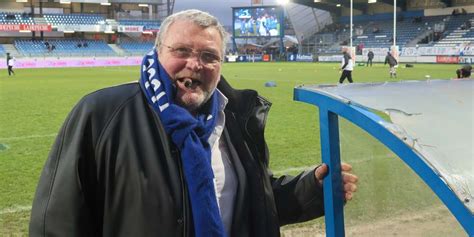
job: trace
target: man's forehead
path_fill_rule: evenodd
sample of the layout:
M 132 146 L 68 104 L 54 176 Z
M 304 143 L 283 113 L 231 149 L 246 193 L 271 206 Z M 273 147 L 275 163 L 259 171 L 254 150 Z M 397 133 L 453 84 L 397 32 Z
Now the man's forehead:
M 174 42 L 183 41 L 187 41 L 191 42 L 195 40 L 192 38 L 181 38 L 183 37 L 174 38 L 175 34 L 179 34 L 186 31 L 182 28 L 184 27 L 197 27 L 201 29 L 202 30 L 208 31 L 208 33 L 212 33 L 212 37 L 209 37 L 210 40 L 214 41 L 213 44 L 224 41 L 223 40 L 217 27 L 215 26 L 204 27 L 190 20 L 180 19 L 181 20 L 177 20 L 169 25 L 169 26 L 166 33 L 165 31 L 163 42 L 164 40 L 165 42 L 168 37 L 172 37 Z

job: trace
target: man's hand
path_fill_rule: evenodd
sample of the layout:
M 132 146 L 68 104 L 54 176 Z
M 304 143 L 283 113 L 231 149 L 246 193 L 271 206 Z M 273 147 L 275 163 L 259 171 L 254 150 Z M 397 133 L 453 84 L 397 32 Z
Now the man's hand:
M 345 196 L 344 194 L 345 200 L 351 200 L 353 196 L 353 193 L 357 191 L 357 186 L 356 184 L 358 180 L 357 176 L 351 173 L 350 173 L 352 169 L 352 166 L 346 163 L 341 163 L 341 170 L 344 190 Z M 321 185 L 322 187 L 323 179 L 327 174 L 328 172 L 328 166 L 325 164 L 320 165 L 315 171 L 315 176 L 318 181 L 319 185 Z

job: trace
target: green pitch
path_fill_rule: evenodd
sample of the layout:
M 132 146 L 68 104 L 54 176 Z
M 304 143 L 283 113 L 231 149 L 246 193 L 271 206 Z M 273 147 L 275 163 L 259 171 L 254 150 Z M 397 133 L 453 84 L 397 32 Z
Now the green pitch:
M 16 75 L 9 77 L 6 70 L 0 69 L 0 236 L 26 235 L 28 227 L 29 213 L 37 182 L 50 148 L 61 125 L 68 113 L 81 97 L 95 90 L 105 87 L 138 80 L 140 67 L 132 67 L 45 69 L 16 69 Z M 277 176 L 286 173 L 296 174 L 320 162 L 319 130 L 316 107 L 293 101 L 293 87 L 302 84 L 336 84 L 339 77 L 338 64 L 330 63 L 244 63 L 240 64 L 224 64 L 222 73 L 235 88 L 253 88 L 273 103 L 267 122 L 266 136 L 270 151 L 272 169 Z M 340 121 L 342 159 L 353 165 L 355 171 L 360 178 L 358 191 L 354 199 L 345 208 L 346 226 L 357 225 L 396 216 L 405 215 L 443 206 L 430 190 L 401 161 L 374 139 L 346 121 Z M 442 79 L 453 78 L 458 65 L 417 65 L 413 68 L 398 67 L 398 80 L 425 80 L 427 74 L 432 79 Z M 355 82 L 378 82 L 394 80 L 389 78 L 388 66 L 376 64 L 372 67 L 357 66 L 352 75 Z M 267 88 L 263 85 L 268 81 L 275 81 L 278 87 Z M 322 225 L 323 218 L 309 223 L 318 226 Z M 462 233 L 459 226 L 455 225 L 455 233 Z

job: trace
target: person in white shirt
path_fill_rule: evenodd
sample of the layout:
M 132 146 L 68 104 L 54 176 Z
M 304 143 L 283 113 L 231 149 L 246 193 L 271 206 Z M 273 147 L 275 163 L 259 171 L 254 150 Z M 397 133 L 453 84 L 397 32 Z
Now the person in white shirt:
M 15 74 L 13 70 L 13 68 L 15 65 L 16 59 L 12 56 L 10 56 L 10 53 L 7 53 L 7 59 L 8 73 L 10 77 L 13 73 L 14 76 Z
M 342 50 L 343 56 L 341 62 L 341 68 L 340 68 L 342 72 L 340 79 L 339 78 L 339 83 L 342 84 L 346 78 L 348 79 L 349 83 L 353 83 L 352 75 L 353 67 L 353 61 L 350 52 L 350 48 L 346 47 L 343 47 Z

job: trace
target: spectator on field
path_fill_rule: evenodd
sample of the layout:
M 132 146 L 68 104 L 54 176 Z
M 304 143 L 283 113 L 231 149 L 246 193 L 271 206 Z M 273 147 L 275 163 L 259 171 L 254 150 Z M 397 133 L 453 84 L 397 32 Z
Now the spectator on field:
M 339 81 L 339 82 L 341 85 L 346 78 L 348 79 L 349 83 L 353 83 L 352 75 L 353 67 L 353 62 L 351 54 L 351 49 L 348 47 L 343 47 L 342 50 L 343 55 L 342 58 L 341 62 L 341 66 L 340 71 L 341 69 L 341 75 Z
M 10 56 L 10 53 L 7 53 L 6 55 L 6 59 L 8 71 L 9 76 L 13 75 L 11 74 L 15 75 L 15 72 L 13 70 L 14 65 L 15 67 L 16 59 L 12 56 Z
M 120 85 L 100 90 L 88 95 L 75 106 L 58 135 L 40 179 L 33 204 L 29 231 L 31 236 L 184 236 L 208 237 L 231 236 L 280 236 L 280 226 L 309 220 L 324 215 L 322 181 L 329 168 L 324 164 L 294 177 L 286 176 L 274 177 L 269 170 L 269 154 L 264 137 L 265 118 L 271 104 L 254 90 L 234 90 L 221 74 L 223 55 L 228 37 L 226 31 L 216 18 L 200 10 L 186 10 L 169 16 L 162 22 L 155 46 L 144 58 L 140 70 L 141 76 L 138 82 Z M 351 167 L 343 163 L 341 182 L 337 190 L 339 201 L 350 200 L 356 190 L 357 177 L 350 173 Z
M 369 50 L 368 54 L 367 55 L 367 59 L 368 57 L 367 66 L 366 64 L 367 68 L 370 64 L 371 68 L 372 66 L 374 56 L 374 54 L 372 50 Z
M 458 79 L 463 78 L 470 78 L 472 70 L 472 66 L 468 64 L 465 65 L 461 67 L 462 68 L 456 70 L 457 77 Z
M 384 65 L 389 64 L 390 68 L 389 73 L 390 71 L 390 78 L 396 78 L 397 76 L 396 72 L 396 68 L 395 67 L 398 63 L 395 57 L 389 52 L 387 52 Z

